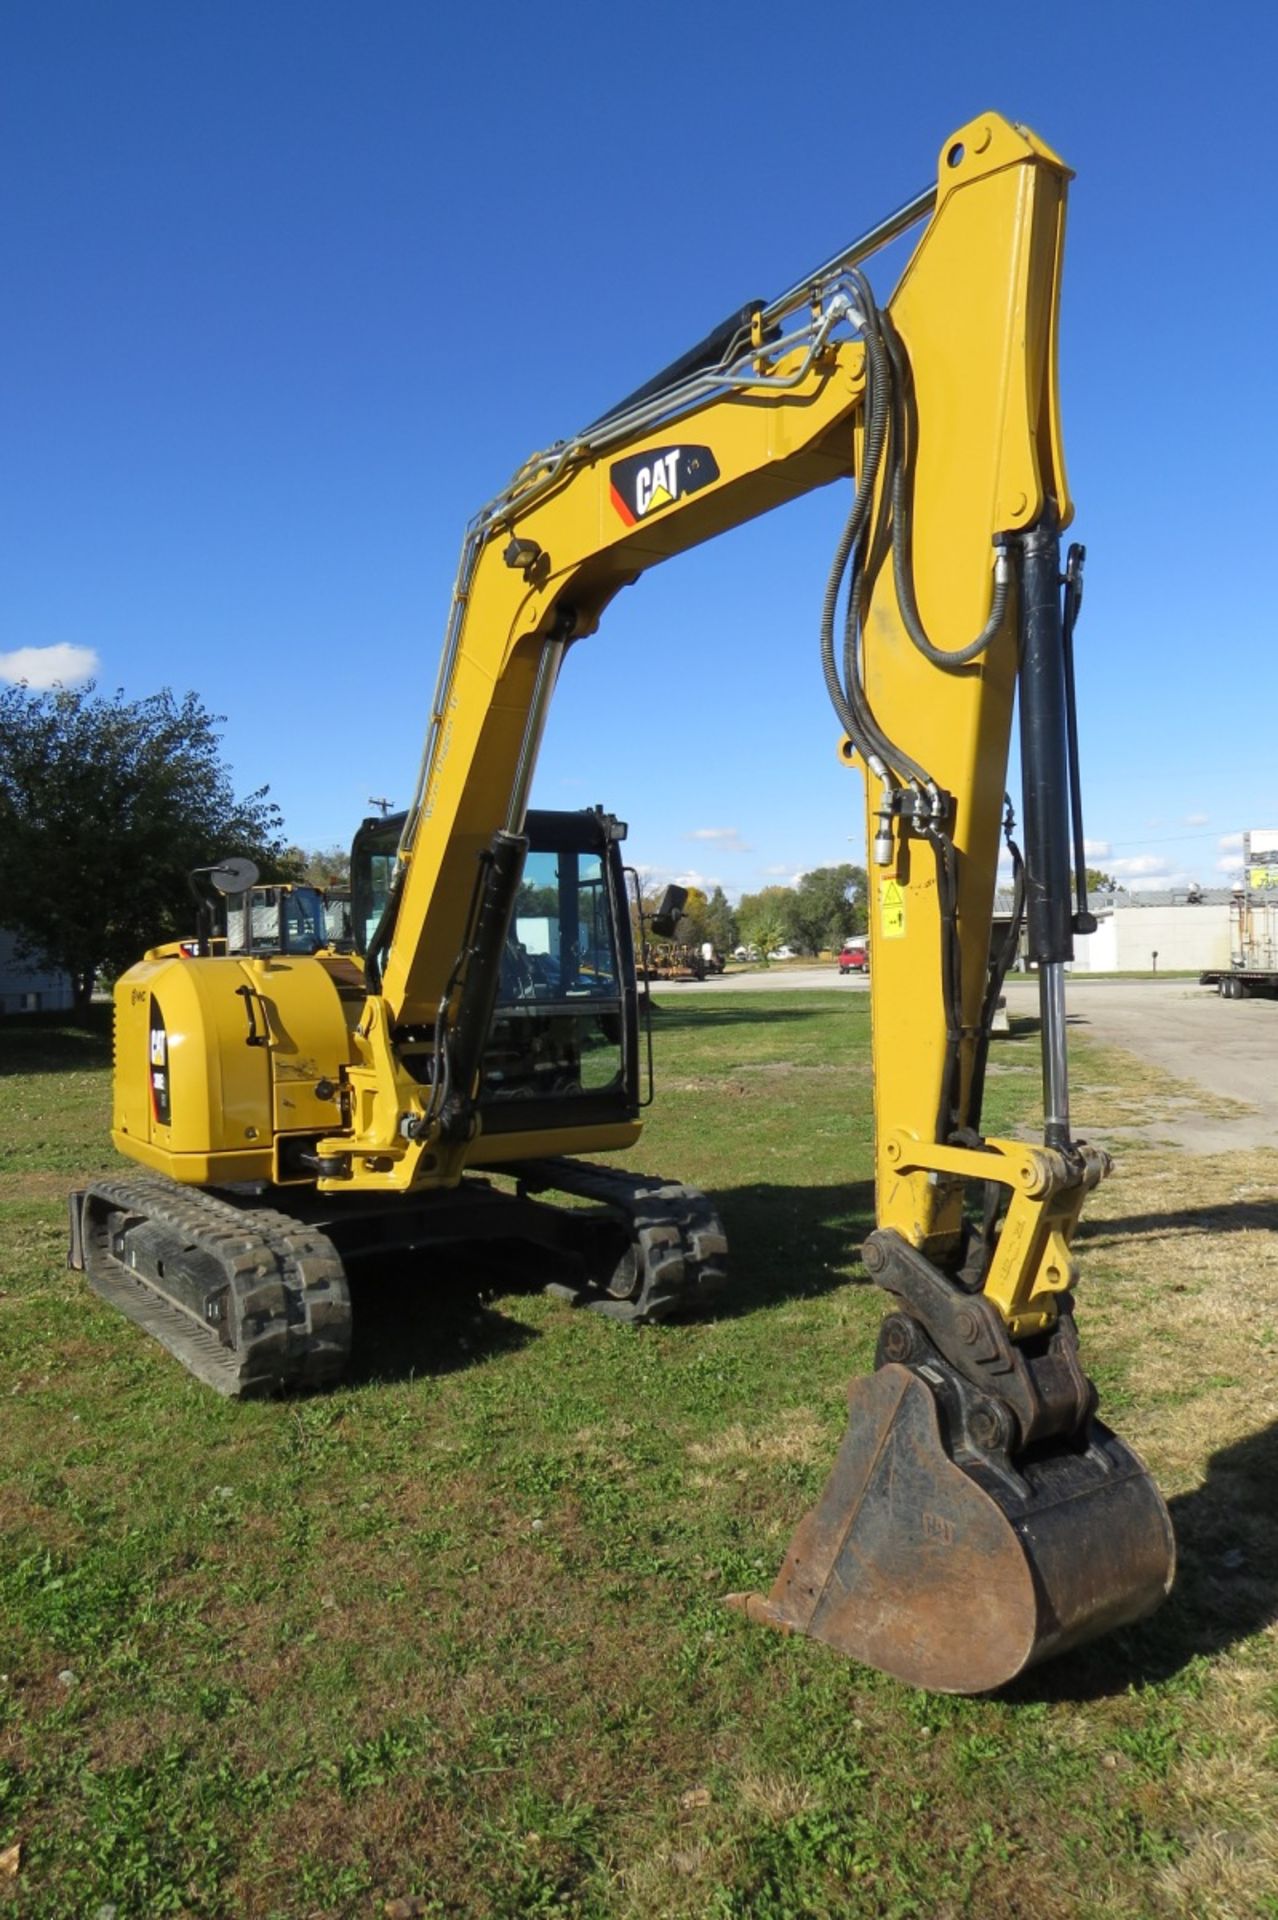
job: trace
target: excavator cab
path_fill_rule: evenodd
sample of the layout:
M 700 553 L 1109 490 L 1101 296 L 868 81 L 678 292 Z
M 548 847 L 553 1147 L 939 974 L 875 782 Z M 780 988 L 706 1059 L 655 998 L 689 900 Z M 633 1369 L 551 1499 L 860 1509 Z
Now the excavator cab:
M 641 1105 L 641 1025 L 635 961 L 621 852 L 626 826 L 600 808 L 576 811 L 528 810 L 522 857 L 500 953 L 494 1000 L 478 1069 L 477 1110 L 484 1138 L 634 1121 Z M 361 956 L 376 945 L 386 916 L 393 915 L 398 852 L 404 814 L 364 820 L 352 846 L 352 931 Z M 407 1050 L 404 1057 L 433 1073 L 431 1056 Z
M 635 971 L 619 846 L 624 827 L 601 812 L 559 813 L 530 810 L 525 824 L 529 845 L 503 951 L 496 1002 L 482 1063 L 479 1107 L 485 1134 L 541 1129 L 561 1118 L 564 1124 L 632 1118 L 639 1107 L 639 1027 Z

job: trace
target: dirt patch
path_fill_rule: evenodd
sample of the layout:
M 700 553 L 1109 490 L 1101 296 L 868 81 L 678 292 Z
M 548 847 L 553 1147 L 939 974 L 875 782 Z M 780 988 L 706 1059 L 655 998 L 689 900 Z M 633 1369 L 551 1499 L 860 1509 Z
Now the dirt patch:
M 810 1409 L 798 1407 L 789 1418 L 766 1430 L 750 1434 L 742 1423 L 735 1423 L 704 1442 L 691 1442 L 688 1446 L 689 1457 L 699 1464 L 712 1464 L 750 1458 L 772 1461 L 806 1461 L 818 1457 L 828 1438 L 825 1429 Z
M 65 1197 L 75 1183 L 71 1176 L 63 1172 L 53 1172 L 36 1169 L 0 1172 L 0 1203 L 11 1201 L 35 1202 L 50 1199 L 65 1202 Z

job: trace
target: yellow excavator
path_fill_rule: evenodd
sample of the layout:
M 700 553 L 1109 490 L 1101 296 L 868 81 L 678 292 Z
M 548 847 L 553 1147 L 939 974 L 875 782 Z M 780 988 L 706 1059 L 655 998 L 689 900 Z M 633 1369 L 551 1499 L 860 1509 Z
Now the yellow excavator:
M 350 1340 L 348 1269 L 372 1252 L 530 1243 L 546 1252 L 576 1297 L 619 1319 L 654 1320 L 711 1302 L 725 1281 L 724 1230 L 705 1195 L 573 1157 L 633 1146 L 648 1085 L 618 821 L 605 811 L 547 814 L 527 805 L 547 710 L 567 649 L 594 633 L 610 600 L 651 566 L 810 490 L 850 482 L 852 496 L 820 612 L 820 656 L 845 762 L 866 780 L 878 1222 L 862 1252 L 866 1273 L 890 1297 L 873 1374 L 852 1384 L 847 1432 L 824 1495 L 798 1528 L 770 1595 L 733 1596 L 751 1618 L 808 1634 L 918 1686 L 972 1693 L 999 1686 L 1034 1662 L 1148 1613 L 1169 1589 L 1175 1552 L 1167 1510 L 1146 1468 L 1100 1420 L 1075 1339 L 1072 1243 L 1086 1196 L 1109 1169 L 1105 1154 L 1071 1136 L 1063 986 L 1073 933 L 1088 925 L 1073 713 L 1073 627 L 1082 591 L 1082 549 L 1060 550 L 1070 517 L 1055 374 L 1067 167 L 1035 135 L 988 112 L 957 131 L 941 148 L 936 182 L 775 299 L 748 302 L 704 340 L 583 431 L 529 460 L 467 528 L 415 796 L 404 817 L 366 822 L 352 850 L 352 952 L 152 952 L 117 983 L 114 1143 L 145 1170 L 72 1196 L 70 1263 L 204 1379 L 233 1394 L 321 1383 L 340 1374 Z M 1040 988 L 1044 1121 L 1039 1142 L 985 1135 L 980 1118 L 989 1033 L 1015 936 L 990 951 L 1000 836 L 1007 836 Z M 922 228 L 890 299 L 876 301 L 865 263 L 912 227 Z M 1019 705 L 1024 854 L 1013 841 L 1005 785 L 1014 706 Z

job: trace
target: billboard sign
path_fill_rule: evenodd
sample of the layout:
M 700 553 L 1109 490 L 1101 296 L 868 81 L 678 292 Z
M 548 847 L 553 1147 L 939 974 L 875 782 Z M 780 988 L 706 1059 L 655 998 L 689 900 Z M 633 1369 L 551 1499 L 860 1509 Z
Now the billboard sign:
M 1252 890 L 1278 890 L 1278 828 L 1250 830 L 1245 837 L 1247 885 Z

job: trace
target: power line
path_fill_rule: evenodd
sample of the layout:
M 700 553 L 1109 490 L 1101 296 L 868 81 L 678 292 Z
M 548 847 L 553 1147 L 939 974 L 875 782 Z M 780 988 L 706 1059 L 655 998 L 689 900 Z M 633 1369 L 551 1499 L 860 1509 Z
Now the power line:
M 1125 841 L 1107 841 L 1106 845 L 1111 849 L 1127 846 L 1145 846 L 1180 843 L 1187 840 L 1208 839 L 1220 841 L 1232 836 L 1222 836 L 1215 830 L 1203 832 L 1192 831 L 1151 838 L 1146 836 Z

